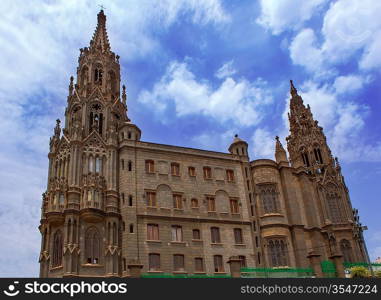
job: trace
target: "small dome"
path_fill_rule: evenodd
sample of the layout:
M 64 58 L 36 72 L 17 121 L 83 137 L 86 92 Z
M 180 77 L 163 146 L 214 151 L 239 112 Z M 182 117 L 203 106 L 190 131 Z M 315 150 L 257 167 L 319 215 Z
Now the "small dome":
M 247 146 L 248 146 L 247 142 L 238 137 L 238 134 L 235 134 L 232 144 L 229 147 L 229 152 L 233 154 L 246 155 L 247 155 Z M 239 150 L 235 148 L 239 147 Z M 242 146 L 240 146 L 238 145 L 242 145 Z M 243 148 L 242 147 L 243 145 Z

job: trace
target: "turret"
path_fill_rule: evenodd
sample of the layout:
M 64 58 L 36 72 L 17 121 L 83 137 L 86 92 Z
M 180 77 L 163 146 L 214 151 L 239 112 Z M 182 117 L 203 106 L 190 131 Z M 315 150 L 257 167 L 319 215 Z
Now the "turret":
M 276 136 L 275 155 L 276 162 L 279 164 L 287 165 L 288 167 L 289 163 L 287 157 L 287 156 L 286 152 L 281 143 L 278 136 Z
M 241 156 L 247 158 L 248 158 L 248 143 L 238 137 L 238 134 L 236 134 L 232 143 L 229 147 L 229 149 L 228 149 L 231 154 Z

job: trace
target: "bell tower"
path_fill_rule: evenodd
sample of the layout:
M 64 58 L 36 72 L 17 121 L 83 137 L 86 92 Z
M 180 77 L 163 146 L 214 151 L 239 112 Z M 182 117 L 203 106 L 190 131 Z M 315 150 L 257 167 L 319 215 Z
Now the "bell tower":
M 351 203 L 348 190 L 341 172 L 341 167 L 337 158 L 333 157 L 322 128 L 314 118 L 309 105 L 305 106 L 301 97 L 294 86 L 292 81 L 290 81 L 290 113 L 288 114 L 290 125 L 290 135 L 286 137 L 291 166 L 295 168 L 301 186 L 306 187 L 312 183 L 321 209 L 321 224 L 329 249 L 330 255 L 341 255 L 340 253 L 345 251 L 344 243 L 352 240 L 351 244 L 360 248 L 358 238 L 353 235 L 353 227 L 354 221 Z M 309 205 L 312 205 L 312 194 L 310 194 Z
M 287 138 L 287 144 L 290 157 L 291 165 L 296 168 L 304 168 L 309 173 L 319 174 L 324 172 L 324 170 L 328 165 L 335 166 L 335 161 L 332 156 L 331 151 L 327 143 L 322 127 L 318 125 L 318 121 L 314 120 L 311 110 L 309 105 L 305 106 L 302 98 L 298 93 L 291 79 L 290 84 L 290 92 L 291 96 L 290 105 L 290 111 L 288 115 L 290 127 L 290 134 Z
M 120 94 L 120 71 L 119 56 L 112 52 L 106 30 L 106 17 L 102 9 L 97 15 L 97 25 L 89 46 L 80 50 L 76 80 L 71 75 L 69 85 L 64 127 L 61 134 L 61 125 L 59 119 L 50 140 L 48 185 L 43 200 L 40 230 L 42 234 L 42 241 L 40 259 L 40 277 L 55 277 L 84 275 L 101 276 L 120 276 L 121 222 L 118 174 L 118 153 L 119 141 L 118 132 L 128 123 L 125 85 Z

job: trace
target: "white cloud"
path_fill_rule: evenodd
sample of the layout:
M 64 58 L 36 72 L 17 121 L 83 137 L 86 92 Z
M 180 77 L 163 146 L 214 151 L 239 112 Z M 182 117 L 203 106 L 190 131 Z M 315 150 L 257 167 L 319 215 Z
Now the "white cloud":
M 322 37 L 321 41 L 317 40 L 315 32 L 310 29 L 303 29 L 297 34 L 289 48 L 290 52 L 290 56 L 294 64 L 303 66 L 312 73 L 326 71 L 330 72 L 337 65 L 347 62 L 355 55 L 359 55 L 358 64 L 361 70 L 379 69 L 381 66 L 381 58 L 379 54 L 381 50 L 380 40 L 381 36 L 381 19 L 378 15 L 381 8 L 381 1 L 364 0 L 360 2 L 356 0 L 338 0 L 332 4 L 325 14 L 322 28 L 320 33 Z
M 309 71 L 316 72 L 320 72 L 323 64 L 324 59 L 321 50 L 317 47 L 317 43 L 315 34 L 313 30 L 308 28 L 303 30 L 296 35 L 289 46 L 290 56 L 294 64 L 303 66 Z
M 275 137 L 273 136 L 272 135 L 270 131 L 264 128 L 260 128 L 256 129 L 252 137 L 252 146 L 251 148 L 255 158 L 265 158 L 274 159 L 275 151 Z
M 236 80 L 230 77 L 225 78 L 221 85 L 215 89 L 206 81 L 198 80 L 194 74 L 190 71 L 186 63 L 180 63 L 175 61 L 170 64 L 161 80 L 156 83 L 151 91 L 143 90 L 139 96 L 138 100 L 146 104 L 154 105 L 156 109 L 155 111 L 163 117 L 163 113 L 170 104 L 174 103 L 177 115 L 180 117 L 193 114 L 202 114 L 206 116 L 210 116 L 223 123 L 229 120 L 240 126 L 249 126 L 257 124 L 261 121 L 263 117 L 261 113 L 264 107 L 272 102 L 271 94 L 267 87 L 266 83 L 260 79 L 255 82 L 250 82 L 244 79 Z
M 311 0 L 307 1 L 303 0 L 261 0 L 260 4 L 261 6 L 261 14 L 257 20 L 258 23 L 264 27 L 271 30 L 273 34 L 277 35 L 286 30 L 293 29 L 291 30 L 299 29 L 305 21 L 309 20 L 313 15 L 319 11 L 328 0 Z
M 236 71 L 233 66 L 234 61 L 229 61 L 224 64 L 216 71 L 215 76 L 220 79 L 221 79 L 232 76 L 233 75 L 237 72 Z
M 334 84 L 335 92 L 338 94 L 348 93 L 351 92 L 361 89 L 367 80 L 362 77 L 363 76 L 357 75 L 348 75 L 346 76 L 340 76 L 336 78 Z
M 234 136 L 238 131 L 237 129 L 228 129 L 227 131 L 221 132 L 214 131 L 210 132 L 205 132 L 199 135 L 192 137 L 192 147 L 196 146 L 201 149 L 205 149 L 214 151 L 227 152 L 230 145 L 233 142 Z

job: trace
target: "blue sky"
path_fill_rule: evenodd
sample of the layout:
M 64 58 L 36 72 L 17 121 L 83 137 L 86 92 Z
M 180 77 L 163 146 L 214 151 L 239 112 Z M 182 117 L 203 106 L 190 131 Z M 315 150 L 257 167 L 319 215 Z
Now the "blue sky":
M 217 0 L 191 1 L 130 1 L 104 1 L 109 37 L 112 49 L 121 57 L 122 81 L 127 87 L 129 116 L 143 131 L 143 140 L 226 152 L 235 132 L 248 141 L 251 159 L 274 157 L 274 136 L 279 135 L 283 140 L 288 134 L 287 120 L 289 79 L 293 79 L 305 102 L 310 104 L 315 117 L 323 127 L 334 155 L 339 157 L 354 207 L 359 209 L 362 223 L 369 227 L 366 237 L 372 260 L 381 255 L 380 190 L 381 176 L 381 78 L 381 18 L 377 15 L 381 7 L 380 1 L 361 0 L 361 7 L 356 0 L 309 0 L 221 1 Z M 37 229 L 40 217 L 41 195 L 46 188 L 48 143 L 57 117 L 63 118 L 70 76 L 75 75 L 80 48 L 88 45 L 95 28 L 99 7 L 97 1 L 5 1 L 0 2 L 0 9 L 5 13 L 0 20 L 0 65 L 2 72 L 0 83 L 0 203 L 0 239 L 3 243 L 0 253 L 0 276 L 37 276 L 40 235 Z

